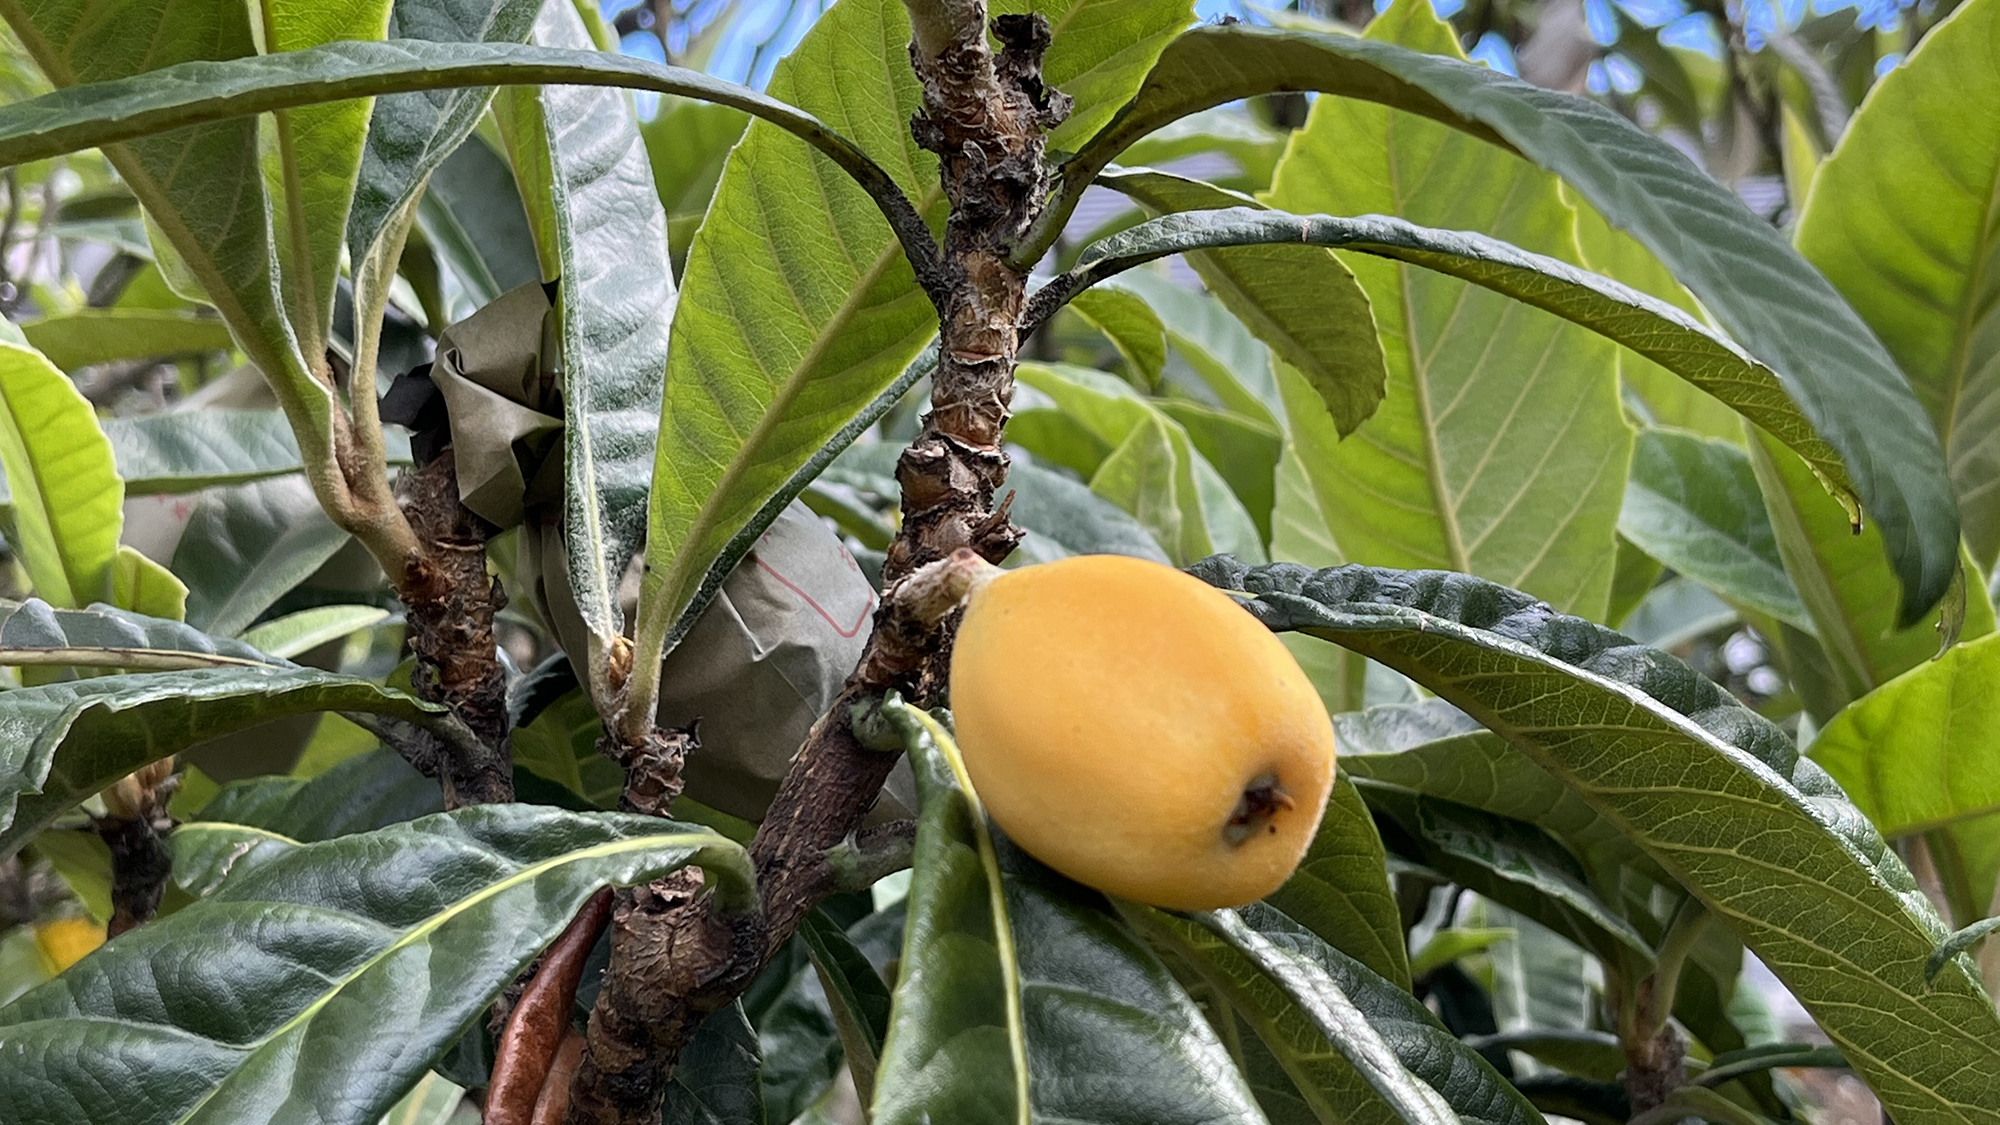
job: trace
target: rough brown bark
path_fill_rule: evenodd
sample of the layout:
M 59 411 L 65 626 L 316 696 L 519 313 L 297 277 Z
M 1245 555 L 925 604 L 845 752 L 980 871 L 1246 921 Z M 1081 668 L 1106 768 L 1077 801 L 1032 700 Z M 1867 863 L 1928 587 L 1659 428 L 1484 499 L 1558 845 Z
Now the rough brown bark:
M 474 804 L 511 802 L 514 798 L 505 693 L 505 672 L 497 657 L 494 618 L 507 601 L 498 581 L 487 574 L 485 548 L 495 529 L 460 503 L 452 452 L 448 448 L 430 463 L 404 476 L 398 484 L 399 499 L 422 547 L 408 564 L 398 592 L 406 606 L 409 643 L 417 661 L 412 683 L 418 697 L 450 706 L 478 738 L 479 747 L 449 747 L 425 734 L 411 764 L 442 783 L 447 809 Z
M 1634 1116 L 1662 1105 L 1671 1093 L 1687 1083 L 1686 1039 L 1672 1023 L 1668 1022 L 1649 1039 L 1642 1043 L 1625 1045 L 1627 1068 L 1621 1076 Z
M 994 504 L 1008 468 L 1000 440 L 1009 412 L 1027 277 L 1007 264 L 1007 251 L 1040 214 L 1048 182 L 1042 134 L 1067 115 L 1068 98 L 1042 84 L 1040 61 L 1051 35 L 1040 15 L 1002 16 L 990 28 L 1003 47 L 997 56 L 989 48 L 983 3 L 967 0 L 924 0 L 911 55 L 925 98 L 911 129 L 919 144 L 940 156 L 942 182 L 951 207 L 934 297 L 940 312 L 940 361 L 925 427 L 897 464 L 904 521 L 884 566 L 885 592 L 868 646 L 840 697 L 815 727 L 784 779 L 752 845 L 762 913 L 753 918 L 720 918 L 688 873 L 622 895 L 612 924 L 613 955 L 572 1091 L 569 1125 L 655 1122 L 675 1057 L 703 1018 L 739 996 L 808 912 L 842 883 L 836 851 L 850 843 L 895 762 L 894 748 L 865 745 L 866 719 L 889 689 L 926 703 L 941 695 L 957 613 L 941 613 L 929 565 L 949 558 L 997 563 L 1013 550 L 1023 535 Z M 638 788 L 660 789 L 628 763 L 628 800 Z M 678 761 L 660 762 L 677 783 Z

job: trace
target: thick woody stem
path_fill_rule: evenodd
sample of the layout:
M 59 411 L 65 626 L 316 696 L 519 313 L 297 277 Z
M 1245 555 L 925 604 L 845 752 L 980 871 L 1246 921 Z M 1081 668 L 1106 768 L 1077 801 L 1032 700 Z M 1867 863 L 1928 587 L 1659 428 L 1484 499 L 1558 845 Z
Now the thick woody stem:
M 514 800 L 504 670 L 497 657 L 494 619 L 507 600 L 498 582 L 487 573 L 485 547 L 495 529 L 460 503 L 452 451 L 447 449 L 427 465 L 405 476 L 399 486 L 405 511 L 424 549 L 408 561 L 398 592 L 406 605 L 410 647 L 417 659 L 413 685 L 420 698 L 449 705 L 476 737 L 476 744 L 446 745 L 433 739 L 413 757 L 412 764 L 442 783 L 447 808 Z
M 983 0 L 908 0 L 913 22 L 912 63 L 923 88 L 923 109 L 911 124 L 917 143 L 939 155 L 944 190 L 951 205 L 940 272 L 940 360 L 925 428 L 898 462 L 905 520 L 884 567 L 885 593 L 858 668 L 794 760 L 752 844 L 762 914 L 751 919 L 723 919 L 686 878 L 653 884 L 620 901 L 613 919 L 613 956 L 572 1092 L 569 1125 L 655 1122 L 677 1052 L 704 1018 L 739 995 L 810 910 L 854 875 L 853 853 L 877 850 L 883 842 L 855 837 L 895 761 L 894 751 L 870 746 L 858 732 L 889 689 L 926 703 L 942 694 L 959 599 L 983 568 L 1006 558 L 1022 537 L 995 501 L 1008 469 L 1001 443 L 1011 398 L 1027 272 L 1008 266 L 1005 250 L 1033 224 L 1047 191 L 1042 134 L 1065 116 L 1069 99 L 1042 84 L 1039 65 L 1051 31 L 1041 15 L 1000 17 L 991 29 L 1003 47 L 996 56 L 989 47 Z

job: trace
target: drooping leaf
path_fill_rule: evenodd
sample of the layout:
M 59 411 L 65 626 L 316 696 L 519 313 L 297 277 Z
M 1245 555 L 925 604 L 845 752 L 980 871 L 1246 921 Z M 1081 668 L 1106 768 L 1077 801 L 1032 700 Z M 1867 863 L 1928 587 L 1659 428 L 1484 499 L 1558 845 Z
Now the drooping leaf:
M 295 714 L 323 711 L 359 711 L 431 726 L 442 709 L 402 692 L 356 677 L 304 668 L 259 669 L 231 667 L 99 677 L 0 693 L 0 855 L 8 855 L 76 804 L 137 768 L 214 737 Z
M 173 553 L 172 568 L 188 586 L 188 621 L 206 631 L 229 636 L 248 627 L 277 600 L 315 572 L 338 552 L 350 537 L 325 516 L 302 479 L 283 476 L 214 489 L 200 496 Z
M 1069 307 L 1111 342 L 1125 362 L 1129 377 L 1140 387 L 1149 390 L 1157 388 L 1166 360 L 1167 346 L 1164 326 L 1151 306 L 1136 293 L 1109 287 L 1095 287 L 1077 295 Z
M 1804 1004 L 1900 1122 L 2000 1121 L 2000 1081 L 2000 1019 L 1976 982 L 1963 972 L 1947 973 L 1926 988 L 1921 968 L 1944 928 L 1905 867 L 1824 772 L 1798 753 L 1781 731 L 1669 656 L 1634 645 L 1607 629 L 1556 613 L 1533 598 L 1467 576 L 1346 568 L 1317 572 L 1279 565 L 1256 569 L 1211 559 L 1197 570 L 1216 585 L 1258 594 L 1247 606 L 1270 626 L 1304 629 L 1394 667 L 1499 733 L 1623 831 L 1734 930 Z M 1866 969 L 1854 957 L 1858 942 L 1868 947 Z
M 0 1009 L 0 1047 L 17 1061 L 0 1073 L 0 1094 L 13 1111 L 56 1125 L 116 1119 L 134 1124 L 294 1121 L 301 1103 L 329 1123 L 372 1125 L 409 1090 L 600 886 L 651 880 L 692 862 L 716 876 L 724 894 L 740 901 L 748 892 L 748 859 L 738 846 L 697 827 L 649 818 L 520 806 L 482 806 L 318 844 L 276 849 L 237 870 L 209 897 L 104 947 L 66 974 Z
M 102 420 L 101 425 L 110 442 L 119 475 L 130 494 L 191 492 L 217 485 L 236 484 L 304 471 L 297 440 L 281 412 L 223 408 L 205 408 Z M 398 431 L 385 434 L 391 467 L 410 463 L 408 437 Z
M 1408 1070 L 1376 1026 L 1324 966 L 1282 949 L 1228 910 L 1192 920 L 1135 906 L 1127 914 L 1154 940 L 1175 953 L 1224 996 L 1281 1065 L 1317 1121 L 1325 1123 L 1453 1125 L 1463 1120 L 1438 1093 Z
M 123 485 L 116 472 L 107 440 L 97 426 L 94 410 L 68 378 L 34 350 L 0 336 L 0 465 L 5 468 L 13 515 L 9 538 L 37 595 L 53 605 L 71 609 L 112 598 L 112 569 L 122 525 Z
M 38 598 L 21 603 L 0 603 L 0 666 L 48 665 L 137 670 L 168 670 L 213 667 L 275 668 L 288 665 L 247 643 L 208 635 L 177 620 L 131 612 L 98 603 L 86 609 L 59 609 Z
M 1487 68 L 1416 52 L 1370 38 L 1238 24 L 1200 27 L 1175 40 L 1132 103 L 1063 168 L 1062 200 L 1067 204 L 1129 143 L 1171 121 L 1201 109 L 1276 89 L 1314 90 L 1428 116 L 1473 136 L 1509 145 L 1562 177 L 1611 221 L 1658 256 L 1733 338 L 1773 370 L 1821 437 L 1837 451 L 1871 521 L 1880 527 L 1903 588 L 1899 620 L 1909 623 L 1942 598 L 1957 567 L 1957 521 L 1941 452 L 1921 408 L 1885 351 L 1850 307 L 1764 221 L 1672 147 L 1595 102 L 1534 87 Z M 1068 212 L 1058 205 L 1022 254 L 1036 255 Z M 1822 467 L 1838 486 L 1844 476 Z
M 311 441 L 316 457 L 332 457 L 330 388 L 316 381 L 286 318 L 254 118 L 241 117 L 178 129 L 155 137 L 142 130 L 116 137 L 121 145 L 86 139 L 80 147 L 99 146 L 144 207 L 150 233 L 164 243 L 162 269 L 169 273 L 184 271 L 229 326 L 237 341 L 277 393 L 295 427 Z M 72 0 L 38 3 L 9 0 L 0 11 L 46 76 L 57 88 L 124 79 L 145 86 L 153 76 L 144 73 L 196 60 L 257 61 L 248 8 L 242 5 L 163 6 L 138 0 L 118 0 L 108 5 Z M 60 89 L 49 97 L 93 100 L 89 89 L 71 95 Z M 84 119 L 109 117 L 100 105 L 83 111 Z
M 2000 810 L 2000 675 L 2000 635 L 1991 635 L 1953 649 L 1900 675 L 1843 709 L 1815 736 L 1809 751 L 1886 835 L 1901 835 Z
M 640 649 L 673 642 L 730 567 L 730 543 L 779 511 L 800 470 L 893 382 L 937 328 L 934 312 L 875 206 L 830 164 L 777 127 L 757 122 L 733 151 L 683 272 L 684 295 L 675 316 L 650 510 Z M 870 152 L 928 220 L 940 220 L 943 200 L 933 155 L 917 147 L 906 125 L 922 104 L 907 58 L 908 22 L 904 7 L 892 0 L 842 0 L 826 12 L 774 72 L 769 94 L 808 111 Z M 1032 5 L 1060 29 L 1044 58 L 1043 77 L 1079 99 L 1071 122 L 1050 139 L 1055 144 L 1109 115 L 1188 16 L 1186 0 L 1051 0 Z M 1029 9 L 1030 4 L 993 4 L 995 14 Z
M 1993 44 L 2000 39 L 2000 9 L 1989 3 L 1967 3 L 1924 36 L 1915 51 L 1875 86 L 1812 181 L 1811 196 L 1803 201 L 1796 232 L 1799 251 L 1845 296 L 1894 358 L 1940 435 L 1972 554 L 1989 573 L 2000 555 L 2000 386 L 2000 306 L 1994 300 L 1993 279 L 2000 270 L 2000 222 L 1996 222 L 1996 193 L 2000 193 L 2000 136 L 1960 124 L 2000 116 L 2000 78 Z
M 1343 772 L 1337 774 L 1333 793 L 1316 836 L 1296 871 L 1267 901 L 1319 937 L 1390 982 L 1407 989 L 1412 975 L 1398 905 L 1388 879 L 1383 845 L 1367 807 L 1351 779 Z
M 1975 578 L 1964 583 L 1962 606 L 1946 602 L 1938 617 L 1900 628 L 1894 603 L 1895 575 L 1883 555 L 1881 529 L 1869 524 L 1856 536 L 1838 505 L 1820 489 L 1805 464 L 1766 436 L 1752 434 L 1750 457 L 1785 566 L 1816 629 L 1797 646 L 1803 655 L 1815 642 L 1825 672 L 1824 701 L 1806 695 L 1816 718 L 1825 721 L 1840 707 L 1937 654 L 1945 642 L 1981 637 L 1994 630 L 1994 613 L 1988 593 Z M 1802 668 L 1792 668 L 1794 679 L 1801 678 Z
M 1808 632 L 1813 623 L 1783 563 L 1750 459 L 1738 446 L 1679 432 L 1650 429 L 1640 432 L 1619 523 L 1621 535 L 1655 559 L 1727 597 Z
M 1196 243 L 1159 253 L 1183 252 L 1208 289 L 1284 362 L 1290 365 L 1318 394 L 1342 435 L 1348 434 L 1374 413 L 1382 399 L 1388 374 L 1369 297 L 1346 265 L 1330 252 L 1306 248 L 1307 238 L 1217 240 L 1211 249 Z M 1102 176 L 1101 180 L 1158 213 L 1259 206 L 1255 200 L 1201 182 L 1158 173 L 1135 171 Z M 1125 230 L 1103 241 L 1123 244 L 1140 239 Z
M 234 346 L 228 326 L 217 318 L 184 311 L 117 308 L 103 309 L 89 308 L 21 325 L 26 340 L 57 366 L 66 370 L 120 360 L 176 356 L 228 350 Z
M 829 1001 L 844 1050 L 845 1062 L 864 1103 L 872 1101 L 875 1074 L 890 1014 L 890 995 L 880 976 L 842 930 L 819 911 L 808 916 L 798 929 Z
M 910 749 L 923 800 L 903 950 L 871 1118 L 886 1125 L 929 1120 L 1020 1122 L 1031 1120 L 1262 1123 L 1252 1096 L 1193 1002 L 1152 955 L 1105 912 L 1098 896 L 1041 872 L 1008 874 L 945 728 L 935 719 L 896 701 L 883 707 Z M 1012 864 L 1032 864 L 1006 844 Z

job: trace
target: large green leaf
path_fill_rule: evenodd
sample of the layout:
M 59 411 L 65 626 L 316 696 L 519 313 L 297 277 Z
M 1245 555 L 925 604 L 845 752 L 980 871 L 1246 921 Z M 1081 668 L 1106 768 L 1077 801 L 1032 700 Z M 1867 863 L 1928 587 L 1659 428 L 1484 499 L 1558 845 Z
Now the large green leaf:
M 159 136 L 128 132 L 114 145 L 90 139 L 78 147 L 100 146 L 144 208 L 151 229 L 170 243 L 170 253 L 206 293 L 246 353 L 275 388 L 295 426 L 330 458 L 332 397 L 327 387 L 315 381 L 286 318 L 254 119 L 241 117 L 184 128 Z M 118 80 L 193 60 L 257 60 L 247 6 L 226 4 L 161 5 L 142 0 L 115 0 L 107 5 L 80 0 L 6 0 L 0 11 L 49 80 L 58 87 Z M 90 92 L 59 92 L 50 96 L 91 98 Z
M 539 107 L 551 171 L 549 188 L 561 273 L 559 296 L 564 365 L 565 467 L 564 527 L 570 585 L 583 621 L 606 651 L 624 624 L 617 599 L 618 584 L 645 535 L 648 493 L 675 290 L 666 241 L 666 221 L 628 94 L 612 88 L 548 85 L 540 91 Z M 589 48 L 591 40 L 571 0 L 545 0 L 533 34 L 542 47 Z M 602 651 L 592 660 L 591 683 L 601 675 Z M 609 688 L 593 693 L 606 706 Z
M 2000 810 L 2000 663 L 2000 634 L 1955 648 L 1894 678 L 1842 710 L 1814 739 L 1808 751 L 1844 787 L 1860 809 L 1887 834 L 1900 835 Z
M 749 893 L 749 860 L 738 846 L 699 827 L 656 819 L 525 806 L 483 806 L 360 835 L 295 847 L 266 845 L 239 863 L 213 895 L 106 945 L 67 973 L 0 1009 L 0 1046 L 15 1062 L 0 1073 L 0 1099 L 24 1119 L 63 1125 L 116 1120 L 134 1125 L 314 1121 L 372 1125 L 424 1075 L 496 996 L 569 922 L 582 902 L 604 884 L 636 884 L 696 862 L 738 902 Z
M 291 715 L 323 711 L 358 711 L 436 727 L 444 710 L 401 692 L 360 678 L 305 668 L 258 669 L 234 667 L 100 677 L 0 693 L 0 855 L 10 854 L 76 804 L 142 766 L 209 739 Z
M 273 115 L 276 152 L 266 159 L 284 215 L 275 228 L 285 266 L 285 285 L 292 325 L 308 360 L 315 363 L 330 338 L 343 238 L 368 135 L 372 106 L 366 101 L 342 101 L 282 110 Z M 381 40 L 385 35 L 393 0 L 354 0 L 332 5 L 315 0 L 259 0 L 264 50 L 273 53 L 302 50 L 339 40 Z
M 89 308 L 19 326 L 29 342 L 59 368 L 70 369 L 119 360 L 143 359 L 227 350 L 234 345 L 228 326 L 218 319 L 188 311 L 120 308 L 105 309 Z
M 218 485 L 237 484 L 304 471 L 296 436 L 280 412 L 268 410 L 205 408 L 100 420 L 100 424 L 110 442 L 118 473 L 130 494 L 192 492 Z M 410 461 L 408 437 L 400 432 L 385 433 L 389 465 L 407 465 Z
M 1965 123 L 2000 118 L 2000 4 L 1972 0 L 1926 34 L 1912 55 L 1875 85 L 1813 180 L 1795 232 L 1799 250 L 1848 299 L 1893 356 L 1940 434 L 1973 555 L 1989 572 L 2000 555 L 2000 301 L 2000 135 Z
M 1267 900 L 1331 945 L 1367 966 L 1372 972 L 1404 988 L 1409 986 L 1410 970 L 1399 907 L 1387 877 L 1383 844 L 1361 795 L 1345 772 L 1339 772 L 1320 828 L 1295 873 Z
M 1850 476 L 1871 521 L 1880 527 L 1903 586 L 1900 620 L 1912 621 L 1944 595 L 1957 565 L 1957 516 L 1937 437 L 1890 357 L 1851 308 L 1772 228 L 1670 145 L 1595 102 L 1528 85 L 1496 71 L 1366 38 L 1238 23 L 1198 28 L 1175 40 L 1135 99 L 1063 169 L 1062 199 L 1066 205 L 1127 145 L 1168 122 L 1207 107 L 1274 90 L 1313 90 L 1425 115 L 1476 137 L 1503 143 L 1561 176 L 1608 219 L 1658 256 L 1733 338 L 1773 370 L 1819 434 L 1840 454 L 1846 475 L 1822 467 L 1838 486 Z M 1038 256 L 1068 212 L 1057 205 L 1021 256 Z M 1352 200 L 1330 207 L 1297 207 L 1280 192 L 1273 202 L 1292 210 L 1354 210 Z M 1474 194 L 1498 197 L 1488 181 Z
M 143 670 L 171 670 L 210 667 L 284 668 L 289 662 L 268 655 L 241 641 L 212 637 L 179 621 L 94 604 L 90 609 L 59 609 L 38 598 L 19 603 L 0 602 L 0 666 L 45 665 Z
M 1346 559 L 1382 565 L 1433 567 L 1475 573 L 1527 589 L 1563 609 L 1595 618 L 1605 613 L 1615 559 L 1615 523 L 1632 438 L 1617 401 L 1612 344 L 1582 328 L 1471 283 L 1399 262 L 1349 256 L 1349 262 L 1371 298 L 1390 367 L 1390 389 L 1381 409 L 1348 441 L 1302 447 L 1327 521 Z M 1362 211 L 1445 229 L 1478 230 L 1532 253 L 1574 260 L 1573 213 L 1559 197 L 1556 178 L 1511 155 L 1437 123 L 1368 103 L 1322 97 L 1288 148 L 1265 203 L 1295 213 Z M 1451 29 L 1422 4 L 1392 9 L 1370 25 L 1369 36 L 1456 55 Z M 1291 403 L 1298 382 L 1280 377 Z
M 1321 635 L 1393 667 L 1495 730 L 1617 826 L 1736 932 L 1800 1000 L 1900 1122 L 2000 1122 L 2000 1017 L 1975 980 L 1960 970 L 1925 985 L 1922 965 L 1944 928 L 1902 863 L 1824 772 L 1799 754 L 1784 733 L 1673 658 L 1582 620 L 1561 616 L 1530 596 L 1462 575 L 1346 568 L 1316 572 L 1280 565 L 1254 569 L 1212 559 L 1196 570 L 1216 585 L 1258 595 L 1246 605 L 1270 626 Z
M 109 444 L 97 425 L 93 408 L 64 374 L 32 349 L 0 335 L 0 466 L 4 466 L 11 496 L 13 521 L 8 536 L 38 597 L 58 607 L 75 608 L 112 598 L 112 569 L 122 527 L 124 488 L 115 469 Z
M 777 512 L 798 471 L 893 382 L 936 329 L 935 314 L 883 218 L 847 177 L 782 129 L 756 121 L 733 150 L 705 220 L 689 251 L 672 336 L 649 519 L 647 566 L 641 596 L 640 650 L 673 641 L 731 565 L 728 544 Z M 768 92 L 813 114 L 872 154 L 928 221 L 940 222 L 944 205 L 934 156 L 916 146 L 907 123 L 921 108 L 920 90 L 907 61 L 908 21 L 903 5 L 892 0 L 842 0 L 824 14 L 774 73 Z M 1189 20 L 1187 0 L 1047 0 L 993 5 L 995 13 L 1035 8 L 1058 30 L 1044 60 L 1044 76 L 1079 98 L 1073 122 L 1099 121 L 1139 83 L 1168 38 Z
M 1968 573 L 1962 608 L 1947 603 L 1940 626 L 1927 621 L 1899 628 L 1895 598 L 1896 578 L 1882 551 L 1881 528 L 1869 524 L 1856 536 L 1837 503 L 1820 489 L 1806 465 L 1768 437 L 1752 432 L 1751 461 L 1786 568 L 1815 627 L 1815 635 L 1793 646 L 1805 654 L 1822 652 L 1827 683 L 1819 694 L 1805 694 L 1814 716 L 1824 722 L 1839 707 L 1936 655 L 1944 641 L 1985 636 L 1995 628 L 1994 611 L 1986 589 Z M 1793 656 L 1791 672 L 1796 680 L 1807 673 L 1799 656 Z
M 640 126 L 653 163 L 654 183 L 667 214 L 670 248 L 676 262 L 682 262 L 719 182 L 728 153 L 747 128 L 748 118 L 740 111 L 717 104 L 677 98 L 662 98 L 655 116 Z
M 1813 629 L 1813 622 L 1784 566 L 1749 457 L 1736 445 L 1672 431 L 1650 429 L 1640 432 L 1619 523 L 1621 535 L 1654 558 L 1726 597 L 1806 631 Z
M 273 478 L 209 490 L 200 496 L 173 552 L 172 569 L 187 585 L 187 620 L 211 633 L 229 635 L 244 631 L 281 597 L 319 570 L 348 542 L 349 536 L 326 517 L 303 482 L 296 478 Z
M 1102 182 L 1160 209 L 1186 212 L 1128 228 L 1084 248 L 1073 274 L 1054 283 L 1045 300 L 1170 254 L 1207 253 L 1200 248 L 1283 243 L 1328 246 L 1414 265 L 1477 285 L 1553 314 L 1622 345 L 1697 388 L 1706 388 L 1770 431 L 1810 435 L 1810 426 L 1785 394 L 1777 376 L 1692 315 L 1668 303 L 1571 264 L 1476 233 L 1421 227 L 1395 218 L 1304 215 L 1235 206 L 1239 199 L 1190 180 L 1146 170 L 1118 170 L 1101 176 Z M 1186 203 L 1214 203 L 1215 207 L 1195 211 Z M 1831 457 L 1824 443 L 1810 437 L 1811 445 Z
M 1439 1094 L 1407 1069 L 1387 1041 L 1325 967 L 1280 947 L 1227 911 L 1194 920 L 1135 907 L 1127 915 L 1151 937 L 1184 961 L 1228 1001 L 1274 1055 L 1316 1121 L 1332 1125 L 1454 1125 L 1463 1120 Z
M 902 956 L 871 1118 L 884 1125 L 926 1121 L 1029 1122 L 1260 1123 L 1264 1120 L 1223 1046 L 1164 967 L 1103 909 L 1101 897 L 1042 871 L 994 837 L 970 789 L 949 734 L 935 718 L 893 701 L 882 711 L 909 746 L 923 802 Z
M 1183 252 L 1208 289 L 1284 362 L 1290 364 L 1318 393 L 1342 435 L 1350 433 L 1378 409 L 1388 376 L 1369 298 L 1347 266 L 1331 253 L 1304 248 L 1314 240 L 1282 236 L 1275 238 L 1218 239 L 1206 250 L 1198 239 L 1151 256 Z M 1099 179 L 1158 213 L 1257 206 L 1256 200 L 1202 182 L 1159 173 L 1134 170 L 1105 175 Z M 1130 244 L 1124 231 L 1099 243 Z

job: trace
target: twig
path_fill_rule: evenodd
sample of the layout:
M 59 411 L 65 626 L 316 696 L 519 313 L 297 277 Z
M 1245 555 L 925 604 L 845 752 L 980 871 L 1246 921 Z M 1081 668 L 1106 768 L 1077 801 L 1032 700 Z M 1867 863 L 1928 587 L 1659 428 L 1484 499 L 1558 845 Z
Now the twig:
M 174 762 L 170 757 L 151 764 L 117 782 L 103 793 L 106 815 L 92 819 L 91 828 L 104 840 L 111 854 L 111 896 L 113 915 L 107 926 L 107 937 L 115 937 L 149 921 L 156 913 L 171 872 L 171 856 L 162 837 L 174 827 L 165 807 L 179 783 L 172 774 Z

